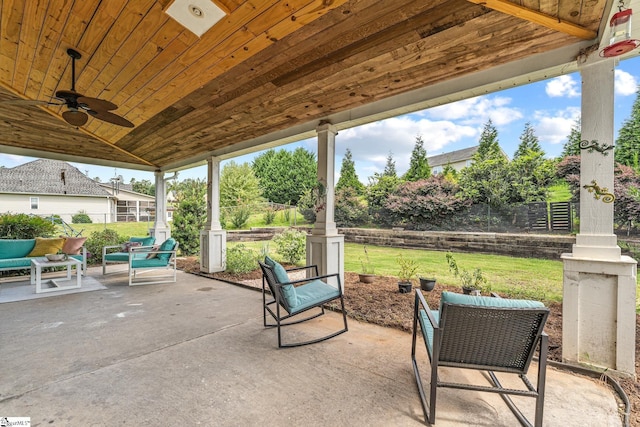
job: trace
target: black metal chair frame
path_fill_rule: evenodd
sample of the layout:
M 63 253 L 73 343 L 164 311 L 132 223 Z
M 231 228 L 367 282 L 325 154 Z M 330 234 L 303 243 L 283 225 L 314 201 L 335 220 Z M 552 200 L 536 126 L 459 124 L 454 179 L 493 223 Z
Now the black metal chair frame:
M 296 347 L 316 343 L 327 340 L 348 331 L 346 312 L 344 306 L 344 297 L 339 274 L 319 275 L 317 265 L 312 265 L 292 268 L 285 270 L 288 272 L 304 270 L 312 270 L 315 276 L 280 284 L 276 278 L 272 268 L 262 262 L 258 261 L 263 273 L 262 280 L 263 314 L 263 318 L 264 326 L 268 328 L 277 328 L 278 344 L 278 348 Z M 337 299 L 340 299 L 341 310 L 343 318 L 344 328 L 338 331 L 316 339 L 300 342 L 284 344 L 282 340 L 281 327 L 302 323 L 325 314 L 324 304 Z M 281 289 L 283 285 L 299 285 L 303 286 L 310 281 L 327 279 L 335 276 L 338 284 L 339 295 L 319 300 L 312 305 L 302 310 L 293 312 L 286 300 Z M 320 311 L 307 317 L 286 322 L 285 321 L 315 308 L 319 308 Z M 267 312 L 274 319 L 276 323 L 267 323 Z M 286 314 L 281 314 L 281 308 L 285 310 Z M 275 311 L 271 308 L 275 304 Z M 266 296 L 268 292 L 271 296 Z
M 512 308 L 484 307 L 444 303 L 441 308 L 439 323 L 435 320 L 420 290 L 416 290 L 414 313 L 412 347 L 412 363 L 426 423 L 435 425 L 437 388 L 441 387 L 498 393 L 523 426 L 533 426 L 530 422 L 515 405 L 509 395 L 525 396 L 535 398 L 535 427 L 542 427 L 546 373 L 546 362 L 548 350 L 548 337 L 543 331 L 549 312 L 549 308 Z M 418 318 L 422 306 L 433 329 L 432 355 L 426 342 L 427 338 L 425 331 L 421 329 L 430 364 L 429 401 L 428 405 L 416 360 L 416 350 Z M 441 366 L 482 370 L 491 386 L 487 386 L 441 381 L 438 377 L 438 370 Z M 494 372 L 512 373 L 518 375 L 527 390 L 504 388 L 497 378 Z M 526 376 L 530 364 L 537 347 L 539 351 L 537 382 L 535 388 Z

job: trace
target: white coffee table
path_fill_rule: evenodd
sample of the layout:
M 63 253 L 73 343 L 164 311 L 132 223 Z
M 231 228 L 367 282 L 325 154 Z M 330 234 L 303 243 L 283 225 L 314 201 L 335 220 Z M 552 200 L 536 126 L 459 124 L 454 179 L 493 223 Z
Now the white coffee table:
M 36 284 L 36 293 L 41 293 L 71 289 L 81 288 L 81 269 L 82 263 L 77 259 L 70 257 L 66 260 L 62 261 L 49 261 L 45 256 L 31 259 L 31 284 Z M 50 286 L 43 289 L 42 284 L 42 268 L 51 267 L 59 267 L 66 266 L 66 278 L 60 278 L 45 280 L 45 284 Z M 72 281 L 72 267 L 75 266 L 76 275 L 76 279 Z

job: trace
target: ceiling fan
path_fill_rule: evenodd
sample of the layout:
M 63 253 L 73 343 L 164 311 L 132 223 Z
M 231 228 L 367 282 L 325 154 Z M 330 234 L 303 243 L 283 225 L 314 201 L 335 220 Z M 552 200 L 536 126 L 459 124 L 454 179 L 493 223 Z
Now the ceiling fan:
M 122 117 L 111 112 L 119 107 L 111 102 L 103 99 L 87 97 L 75 91 L 75 61 L 81 58 L 81 54 L 72 48 L 68 48 L 66 53 L 72 58 L 72 81 L 70 90 L 60 90 L 55 92 L 55 98 L 63 102 L 61 103 L 42 101 L 18 100 L 13 103 L 57 105 L 66 105 L 67 110 L 62 113 L 63 119 L 68 123 L 74 126 L 83 126 L 88 120 L 88 114 L 97 119 L 113 124 L 125 127 L 134 127 L 133 123 Z

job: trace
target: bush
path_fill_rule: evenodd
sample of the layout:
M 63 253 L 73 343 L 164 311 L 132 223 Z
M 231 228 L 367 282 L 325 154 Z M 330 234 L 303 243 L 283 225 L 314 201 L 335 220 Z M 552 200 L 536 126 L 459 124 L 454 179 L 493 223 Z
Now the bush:
M 105 246 L 109 246 L 121 244 L 127 241 L 128 237 L 120 236 L 115 230 L 109 229 L 104 229 L 106 230 L 92 232 L 85 243 L 85 246 L 90 255 L 88 261 L 91 264 L 102 264 L 102 248 Z
M 227 249 L 226 260 L 226 270 L 227 272 L 236 274 L 245 273 L 255 270 L 257 265 L 257 253 L 243 244 L 238 244 Z
M 92 221 L 90 217 L 86 212 L 82 211 L 79 212 L 79 213 L 72 216 L 72 223 L 76 224 L 87 223 L 92 223 Z
M 271 206 L 267 207 L 263 215 L 263 219 L 264 219 L 266 225 L 269 225 L 273 223 L 275 219 L 276 214 L 276 210 L 272 207 Z
M 200 250 L 200 231 L 203 230 L 207 217 L 206 194 L 206 183 L 201 180 L 195 180 L 189 179 L 180 183 L 176 190 L 176 200 L 177 206 L 174 214 L 171 233 L 174 238 L 179 242 L 179 247 L 182 254 L 186 256 L 198 254 Z
M 55 225 L 51 222 L 37 216 L 30 216 L 26 214 L 12 214 L 9 213 L 0 215 L 0 238 L 9 239 L 33 239 L 37 237 L 50 237 L 54 235 L 56 231 Z
M 345 188 L 338 190 L 336 194 L 335 219 L 336 225 L 339 227 L 357 227 L 365 224 L 369 221 L 368 208 L 365 201 L 357 195 L 355 189 L 346 186 Z
M 283 232 L 274 236 L 272 241 L 276 247 L 276 252 L 280 254 L 285 262 L 295 264 L 305 256 L 306 252 L 306 233 L 293 229 L 288 229 Z
M 232 208 L 230 214 L 231 218 L 231 222 L 234 228 L 239 229 L 243 227 L 247 222 L 251 214 L 251 210 L 250 206 L 246 205 L 237 206 Z

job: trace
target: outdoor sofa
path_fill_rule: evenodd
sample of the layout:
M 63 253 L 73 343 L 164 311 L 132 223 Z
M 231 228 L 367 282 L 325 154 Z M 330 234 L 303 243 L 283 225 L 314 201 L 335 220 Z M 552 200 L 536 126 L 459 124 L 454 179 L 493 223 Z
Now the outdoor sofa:
M 83 246 L 86 238 L 78 237 L 43 238 L 38 237 L 34 239 L 0 239 L 0 271 L 6 271 L 30 269 L 32 258 L 44 257 L 47 254 L 61 251 L 81 262 L 82 275 L 86 272 L 87 264 L 87 252 L 85 247 Z

